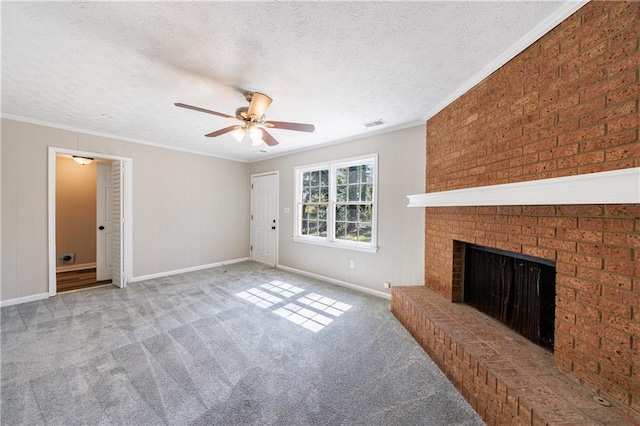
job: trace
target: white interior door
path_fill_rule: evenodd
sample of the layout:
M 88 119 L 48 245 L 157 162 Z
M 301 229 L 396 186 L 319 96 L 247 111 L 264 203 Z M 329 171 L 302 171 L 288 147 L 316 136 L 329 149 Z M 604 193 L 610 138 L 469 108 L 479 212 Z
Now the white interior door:
M 275 266 L 277 259 L 277 232 L 278 225 L 277 221 L 278 205 L 278 175 L 275 173 L 264 175 L 252 176 L 252 212 L 251 235 L 251 258 L 255 261 Z
M 96 265 L 97 279 L 99 281 L 112 279 L 113 256 L 114 252 L 113 245 L 113 202 L 112 171 L 111 164 L 101 161 L 97 163 L 97 198 L 96 202 L 97 212 L 97 230 Z
M 113 220 L 112 243 L 112 282 L 116 287 L 124 288 L 126 283 L 125 276 L 125 270 L 123 250 L 124 246 L 123 206 L 122 197 L 122 190 L 124 179 L 124 169 L 122 161 L 113 161 L 111 165 L 112 185 L 112 199 L 111 208 Z

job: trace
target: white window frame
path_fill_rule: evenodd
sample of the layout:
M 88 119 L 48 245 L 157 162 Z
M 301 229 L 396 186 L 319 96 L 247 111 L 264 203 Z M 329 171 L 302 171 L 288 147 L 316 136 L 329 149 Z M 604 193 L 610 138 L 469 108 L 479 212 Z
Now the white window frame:
M 378 153 L 310 165 L 295 167 L 294 172 L 295 191 L 294 198 L 294 226 L 293 241 L 298 242 L 373 253 L 378 252 L 377 239 L 378 186 Z M 336 190 L 337 186 L 336 181 L 336 169 L 364 164 L 373 162 L 373 193 L 371 235 L 371 242 L 367 243 L 355 241 L 340 240 L 335 238 L 335 212 L 337 195 Z M 329 169 L 329 200 L 327 210 L 327 237 L 310 236 L 301 234 L 302 228 L 301 208 L 302 204 L 302 177 L 305 172 L 318 171 L 324 169 Z

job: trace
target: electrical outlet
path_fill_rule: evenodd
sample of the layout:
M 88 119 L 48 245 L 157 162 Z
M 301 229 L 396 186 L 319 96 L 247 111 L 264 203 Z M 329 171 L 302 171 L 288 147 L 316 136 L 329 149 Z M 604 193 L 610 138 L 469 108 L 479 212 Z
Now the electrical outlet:
M 351 259 L 350 261 L 349 259 L 349 268 L 351 269 L 355 269 L 355 260 Z
M 385 289 L 389 289 L 391 288 L 391 284 L 390 282 L 386 282 L 385 280 L 384 285 L 383 283 Z

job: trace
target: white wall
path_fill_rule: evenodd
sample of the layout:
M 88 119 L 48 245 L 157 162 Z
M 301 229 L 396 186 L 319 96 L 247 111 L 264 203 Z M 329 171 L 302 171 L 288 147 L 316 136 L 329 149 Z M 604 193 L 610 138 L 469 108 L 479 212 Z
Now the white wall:
M 396 285 L 422 285 L 424 273 L 424 209 L 407 208 L 408 199 L 406 195 L 424 192 L 424 175 L 426 160 L 426 128 L 424 125 L 364 138 L 354 141 L 299 153 L 251 164 L 251 173 L 257 173 L 280 170 L 280 200 L 279 253 L 278 264 L 378 291 L 389 291 L 383 289 L 383 282 L 388 281 Z M 294 167 L 363 155 L 370 153 L 379 153 L 378 228 L 378 250 L 375 254 L 307 244 L 292 241 L 294 230 Z M 349 269 L 350 259 L 355 261 L 356 269 Z M 291 213 L 284 213 L 284 208 L 289 208 Z
M 40 294 L 48 292 L 47 272 L 47 147 L 52 146 L 133 158 L 133 277 L 141 276 L 242 258 L 249 256 L 249 230 L 250 180 L 248 164 L 138 144 L 6 119 L 2 119 L 1 194 L 2 261 L 0 301 Z

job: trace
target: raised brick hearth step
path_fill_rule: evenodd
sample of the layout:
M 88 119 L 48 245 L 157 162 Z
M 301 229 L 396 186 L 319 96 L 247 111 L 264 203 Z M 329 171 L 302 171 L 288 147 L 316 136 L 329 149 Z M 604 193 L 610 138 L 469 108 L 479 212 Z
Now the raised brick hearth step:
M 450 302 L 437 293 L 424 286 L 414 287 L 396 287 L 392 289 L 392 312 L 489 425 L 515 424 L 532 425 L 640 425 L 640 415 L 626 407 L 616 406 L 604 407 L 593 400 L 594 394 L 571 377 L 558 370 L 554 365 L 552 354 L 515 333 L 497 321 L 467 305 Z

